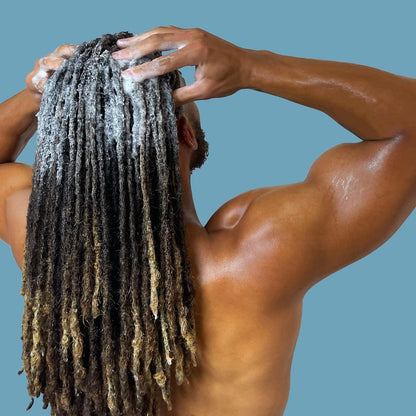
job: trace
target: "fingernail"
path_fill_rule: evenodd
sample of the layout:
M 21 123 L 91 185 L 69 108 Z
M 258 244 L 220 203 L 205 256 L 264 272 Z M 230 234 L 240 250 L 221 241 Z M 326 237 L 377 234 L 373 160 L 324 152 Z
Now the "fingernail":
M 116 43 L 119 45 L 127 44 L 129 39 L 130 38 L 121 38 L 123 39 L 118 39 Z
M 121 55 L 120 51 L 115 51 L 117 52 L 113 52 L 112 55 L 114 58 L 119 58 Z
M 132 76 L 134 74 L 132 70 L 131 69 L 127 69 L 123 71 L 122 70 L 122 75 L 127 76 Z

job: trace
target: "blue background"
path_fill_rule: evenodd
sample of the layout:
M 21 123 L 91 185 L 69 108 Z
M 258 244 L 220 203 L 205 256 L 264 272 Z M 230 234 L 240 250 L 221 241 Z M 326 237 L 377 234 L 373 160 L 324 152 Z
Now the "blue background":
M 62 43 L 78 43 L 109 33 L 125 30 L 138 33 L 156 26 L 173 24 L 182 27 L 200 27 L 243 47 L 269 50 L 286 55 L 351 62 L 372 66 L 405 76 L 416 77 L 416 56 L 414 50 L 416 5 L 413 1 L 279 1 L 229 2 L 217 0 L 201 3 L 195 1 L 121 2 L 72 0 L 66 3 L 57 1 L 11 2 L 3 4 L 0 22 L 3 55 L 1 59 L 1 101 L 23 89 L 25 77 L 37 59 L 52 51 Z M 292 368 L 291 391 L 285 416 L 318 415 L 380 415 L 415 415 L 416 341 L 414 319 L 416 217 L 414 212 L 399 230 L 386 244 L 370 255 L 319 283 L 305 296 L 303 321 Z M 194 197 L 201 221 L 205 223 L 213 212 L 228 199 L 251 188 L 302 181 L 312 163 L 323 151 L 341 142 L 360 141 L 323 113 L 271 96 L 252 91 L 240 91 L 233 96 L 199 103 L 202 123 L 210 143 L 210 157 L 203 169 L 193 174 Z M 16 375 L 21 366 L 21 319 L 24 299 L 19 296 L 21 274 L 7 245 L 0 241 L 1 284 L 0 297 L 0 376 L 1 414 L 28 415 L 24 410 L 28 401 L 25 376 Z M 34 161 L 36 135 L 17 160 L 31 165 Z M 46 415 L 39 398 L 30 412 L 31 416 Z M 189 83 L 194 75 L 190 69 L 184 72 Z

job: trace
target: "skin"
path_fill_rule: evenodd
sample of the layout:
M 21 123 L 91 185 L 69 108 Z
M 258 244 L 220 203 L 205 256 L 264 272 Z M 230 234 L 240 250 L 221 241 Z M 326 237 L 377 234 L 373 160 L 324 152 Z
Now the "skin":
M 375 250 L 395 232 L 416 206 L 416 125 L 414 118 L 416 103 L 416 80 L 355 64 L 289 57 L 268 52 L 243 49 L 199 29 L 181 29 L 170 26 L 155 29 L 118 43 L 122 50 L 116 57 L 122 59 L 141 56 L 155 50 L 177 50 L 154 61 L 135 68 L 125 74 L 140 80 L 189 65 L 195 65 L 195 82 L 174 91 L 176 105 L 188 103 L 186 113 L 179 118 L 180 161 L 186 241 L 196 290 L 195 299 L 199 362 L 187 386 L 174 387 L 172 398 L 174 409 L 169 415 L 192 416 L 248 415 L 282 416 L 288 399 L 291 364 L 301 322 L 303 297 L 312 286 L 327 276 Z M 201 224 L 195 209 L 190 181 L 190 161 L 197 144 L 189 119 L 200 115 L 193 101 L 229 95 L 242 88 L 251 88 L 321 110 L 360 138 L 360 142 L 337 145 L 316 159 L 304 181 L 297 183 L 250 190 L 228 201 L 215 212 L 206 225 Z M 0 237 L 11 246 L 17 263 L 22 267 L 28 199 L 31 191 L 31 167 L 14 162 L 33 133 L 41 94 L 30 81 L 40 68 L 38 62 L 27 78 L 27 88 L 0 105 Z M 64 59 L 71 47 L 64 44 L 53 53 Z M 55 58 L 49 64 L 55 68 L 58 62 Z

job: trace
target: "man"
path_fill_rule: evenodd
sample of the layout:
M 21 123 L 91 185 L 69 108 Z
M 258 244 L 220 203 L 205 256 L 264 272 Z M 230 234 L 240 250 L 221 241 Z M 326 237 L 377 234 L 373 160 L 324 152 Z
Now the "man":
M 188 386 L 174 387 L 172 415 L 282 415 L 288 399 L 291 363 L 301 321 L 303 296 L 312 286 L 327 276 L 375 250 L 393 234 L 413 210 L 416 203 L 416 124 L 413 114 L 416 104 L 416 81 L 360 65 L 289 57 L 265 51 L 242 49 L 199 29 L 181 29 L 171 26 L 158 28 L 117 43 L 123 49 L 113 56 L 119 59 L 133 59 L 156 50 L 178 50 L 124 73 L 139 81 L 189 65 L 195 65 L 195 83 L 175 90 L 174 97 L 177 105 L 231 94 L 242 88 L 249 88 L 268 93 L 323 111 L 359 137 L 363 142 L 338 145 L 323 154 L 313 165 L 304 181 L 296 184 L 255 189 L 233 198 L 216 211 L 205 226 L 200 223 L 194 206 L 190 181 L 190 164 L 197 145 L 191 118 L 199 117 L 195 104 L 189 104 L 187 116 L 178 121 L 185 232 L 192 273 L 196 278 L 196 326 L 200 359 Z M 22 267 L 27 205 L 31 183 L 31 168 L 14 162 L 32 134 L 45 76 L 38 76 L 40 69 L 49 75 L 71 52 L 71 46 L 64 45 L 28 75 L 26 89 L 2 104 L 0 108 L 0 207 L 0 237 L 11 245 L 16 261 Z

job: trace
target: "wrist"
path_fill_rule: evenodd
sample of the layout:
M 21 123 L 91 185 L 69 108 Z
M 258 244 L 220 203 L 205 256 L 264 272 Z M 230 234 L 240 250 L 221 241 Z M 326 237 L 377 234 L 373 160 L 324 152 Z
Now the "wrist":
M 42 95 L 40 93 L 29 90 L 27 87 L 22 91 L 22 94 L 24 94 L 25 102 L 27 105 L 27 110 L 32 113 L 35 114 L 39 111 L 41 102 Z
M 284 94 L 293 77 L 297 72 L 296 68 L 292 65 L 290 57 L 278 54 L 265 50 L 250 50 L 248 54 L 248 67 L 247 84 L 246 88 L 275 95 L 279 95 Z
M 264 91 L 264 82 L 268 71 L 267 64 L 270 59 L 268 55 L 272 53 L 265 50 L 259 50 L 245 49 L 246 55 L 244 62 L 244 88 L 256 90 L 260 91 Z
M 242 49 L 243 51 L 241 62 L 241 89 L 256 89 L 252 87 L 255 83 L 256 70 L 258 51 L 250 49 Z

